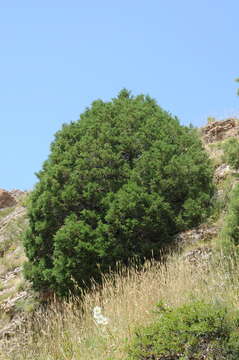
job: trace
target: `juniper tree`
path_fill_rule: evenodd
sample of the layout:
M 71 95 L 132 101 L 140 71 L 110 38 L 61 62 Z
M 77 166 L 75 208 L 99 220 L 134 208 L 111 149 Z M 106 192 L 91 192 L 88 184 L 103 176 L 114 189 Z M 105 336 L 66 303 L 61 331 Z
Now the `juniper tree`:
M 197 225 L 208 216 L 211 196 L 213 192 L 212 177 L 212 167 L 195 129 L 188 128 L 180 125 L 178 119 L 162 109 L 151 97 L 142 95 L 134 97 L 126 90 L 122 90 L 116 98 L 108 102 L 97 100 L 81 115 L 79 120 L 63 126 L 55 136 L 49 157 L 37 175 L 39 180 L 32 193 L 29 209 L 29 227 L 26 233 L 24 242 L 28 261 L 25 266 L 26 277 L 32 281 L 34 287 L 39 290 L 51 289 L 61 295 L 67 295 L 69 290 L 74 291 L 76 282 L 80 287 L 88 286 L 91 278 L 100 281 L 101 273 L 114 268 L 118 260 L 126 264 L 130 258 L 136 257 L 140 260 L 152 256 L 158 257 L 162 248 L 171 242 L 176 233 Z

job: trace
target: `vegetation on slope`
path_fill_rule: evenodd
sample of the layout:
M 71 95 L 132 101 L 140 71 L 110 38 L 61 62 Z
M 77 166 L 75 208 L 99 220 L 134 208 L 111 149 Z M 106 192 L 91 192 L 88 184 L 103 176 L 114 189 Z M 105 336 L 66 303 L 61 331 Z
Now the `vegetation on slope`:
M 81 300 L 74 298 L 68 302 L 55 302 L 47 309 L 43 309 L 34 314 L 33 320 L 29 322 L 29 327 L 20 329 L 10 347 L 6 339 L 6 348 L 2 347 L 2 355 L 1 360 L 94 360 L 126 360 L 128 353 L 128 347 L 135 336 L 136 331 L 154 323 L 157 319 L 154 311 L 156 304 L 161 302 L 170 308 L 174 309 L 195 300 L 228 308 L 229 313 L 239 306 L 238 288 L 239 284 L 238 267 L 229 256 L 226 262 L 223 255 L 216 260 L 203 266 L 193 264 L 178 255 L 168 259 L 167 264 L 153 263 L 146 263 L 142 270 L 118 268 L 118 272 L 107 275 L 100 290 L 95 290 L 85 294 Z M 103 315 L 107 317 L 109 322 L 105 325 L 97 324 L 93 316 L 93 309 L 97 306 L 101 306 Z
M 210 338 L 209 342 L 204 339 L 198 348 L 201 352 L 192 351 L 190 359 L 233 359 L 233 353 L 237 355 L 237 337 L 233 337 L 234 331 L 238 332 L 237 314 L 233 310 L 239 306 L 238 288 L 239 286 L 237 252 L 232 248 L 226 252 L 217 252 L 218 238 L 208 240 L 206 233 L 199 243 L 198 236 L 201 232 L 201 228 L 185 232 L 185 236 L 194 237 L 188 248 L 186 241 L 183 253 L 174 255 L 163 264 L 159 262 L 146 262 L 143 268 L 120 267 L 114 272 L 103 276 L 103 282 L 100 288 L 93 285 L 91 291 L 85 292 L 81 299 L 75 297 L 66 302 L 58 299 L 46 308 L 40 308 L 28 322 L 17 331 L 13 339 L 5 339 L 5 343 L 1 345 L 0 360 L 44 360 L 74 360 L 78 359 L 89 360 L 126 360 L 132 347 L 136 334 L 143 334 L 146 329 L 154 327 L 158 320 L 158 316 L 155 312 L 155 305 L 159 303 L 166 304 L 166 308 L 175 313 L 183 306 L 190 312 L 190 307 L 186 304 L 194 304 L 199 302 L 210 308 L 208 312 L 211 316 L 211 327 L 206 321 L 207 329 L 210 334 L 217 319 L 212 314 L 222 314 L 216 310 L 221 309 L 227 313 L 226 317 L 221 316 L 221 328 L 224 332 L 225 337 Z M 214 199 L 215 209 L 213 215 L 202 228 L 210 230 L 210 226 L 222 228 L 227 222 L 227 202 L 230 197 L 230 192 L 237 180 L 235 170 L 228 170 L 226 165 L 227 172 L 216 176 L 218 192 Z M 213 160 L 217 169 L 224 169 L 220 142 L 213 144 Z M 93 315 L 93 310 L 96 306 L 100 306 L 107 321 L 99 323 Z M 174 340 L 180 344 L 180 337 L 187 336 L 189 329 L 185 332 L 184 324 L 182 330 Z M 229 338 L 230 342 L 228 348 L 230 352 L 225 354 L 226 343 Z M 225 339 L 223 351 L 217 351 Z M 198 327 L 204 326 L 199 320 Z M 205 248 L 205 252 L 198 251 Z M 206 254 L 213 254 L 209 258 Z M 164 338 L 169 339 L 170 334 Z
M 30 289 L 30 284 L 24 279 L 22 271 L 23 263 L 26 259 L 23 246 L 22 245 L 22 233 L 26 230 L 27 224 L 26 210 L 24 204 L 25 204 L 26 194 L 19 191 L 19 193 L 16 197 L 16 205 L 0 209 L 0 345 L 3 337 L 13 334 L 21 321 L 26 315 L 28 311 L 32 310 L 34 307 L 34 300 L 33 295 Z
M 152 256 L 156 258 L 160 255 L 162 248 L 172 241 L 176 233 L 197 225 L 208 216 L 213 192 L 212 169 L 209 159 L 195 130 L 180 125 L 178 120 L 160 108 L 152 98 L 142 95 L 134 97 L 126 90 L 122 90 L 118 96 L 110 102 L 96 101 L 81 116 L 79 121 L 64 126 L 56 135 L 49 158 L 38 175 L 39 181 L 32 194 L 29 215 L 30 226 L 26 234 L 24 243 L 29 261 L 24 268 L 26 276 L 37 290 L 52 290 L 59 295 L 65 295 L 76 290 L 75 284 L 81 287 L 89 286 L 92 278 L 99 282 L 102 272 L 114 269 L 119 261 L 125 264 L 133 257 L 143 260 Z
M 129 355 L 126 360 L 155 359 L 159 360 L 172 359 L 198 359 L 237 360 L 239 356 L 239 341 L 238 334 L 239 312 L 229 313 L 228 309 L 223 304 L 211 304 L 201 301 L 194 301 L 178 308 L 172 308 L 166 307 L 161 304 L 156 312 L 155 320 L 150 326 L 144 327 L 139 329 L 129 348 Z
M 222 147 L 224 151 L 224 156 L 223 160 L 233 168 L 233 169 L 238 170 L 239 166 L 239 140 L 235 138 L 230 138 L 224 143 Z

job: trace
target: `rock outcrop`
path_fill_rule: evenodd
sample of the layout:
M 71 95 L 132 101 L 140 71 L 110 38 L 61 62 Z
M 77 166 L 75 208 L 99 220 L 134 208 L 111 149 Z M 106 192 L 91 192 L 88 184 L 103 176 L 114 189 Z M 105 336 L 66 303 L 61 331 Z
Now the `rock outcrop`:
M 176 244 L 179 249 L 183 249 L 188 246 L 198 244 L 196 243 L 203 242 L 207 242 L 217 236 L 219 230 L 217 225 L 212 225 L 210 226 L 206 224 L 202 224 L 202 225 L 196 228 L 179 233 L 175 238 Z
M 202 129 L 202 135 L 205 142 L 206 143 L 211 143 L 216 141 L 220 141 L 226 138 L 231 137 L 235 137 L 239 135 L 239 124 L 238 119 L 234 118 L 228 118 L 228 119 L 220 121 L 215 121 L 210 123 L 204 127 Z
M 13 206 L 16 205 L 16 201 L 14 196 L 9 192 L 5 190 L 1 189 L 0 190 L 0 209 Z

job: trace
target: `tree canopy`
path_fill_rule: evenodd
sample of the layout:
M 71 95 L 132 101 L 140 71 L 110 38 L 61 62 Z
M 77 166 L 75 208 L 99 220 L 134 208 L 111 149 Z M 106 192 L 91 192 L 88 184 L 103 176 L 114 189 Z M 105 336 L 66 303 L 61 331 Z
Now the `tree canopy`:
M 99 282 L 101 273 L 114 268 L 118 260 L 126 264 L 131 257 L 142 259 L 159 255 L 162 248 L 171 242 L 175 234 L 198 224 L 208 216 L 213 189 L 211 164 L 198 136 L 196 130 L 180 125 L 178 119 L 162 109 L 151 97 L 142 95 L 134 97 L 124 88 L 117 97 L 108 102 L 97 100 L 81 115 L 79 120 L 63 126 L 55 136 L 49 157 L 45 162 L 42 169 L 37 175 L 39 180 L 32 193 L 29 208 L 29 226 L 24 240 L 28 262 L 25 266 L 26 277 L 32 281 L 35 288 L 42 290 L 51 289 L 61 295 L 67 295 L 69 290 L 74 291 L 76 283 L 81 287 L 87 286 L 92 278 Z

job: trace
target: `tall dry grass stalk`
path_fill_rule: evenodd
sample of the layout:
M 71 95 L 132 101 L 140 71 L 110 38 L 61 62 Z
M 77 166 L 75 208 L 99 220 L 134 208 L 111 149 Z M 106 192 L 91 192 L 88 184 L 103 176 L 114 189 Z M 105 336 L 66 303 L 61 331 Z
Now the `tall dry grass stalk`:
M 237 265 L 233 259 L 225 259 L 222 254 L 211 264 L 194 266 L 181 257 L 173 256 L 164 264 L 153 262 L 146 263 L 143 269 L 119 269 L 118 273 L 105 276 L 102 288 L 85 294 L 82 301 L 75 299 L 61 304 L 55 303 L 46 311 L 39 311 L 28 325 L 25 331 L 19 332 L 14 339 L 15 346 L 10 343 L 2 352 L 0 359 L 9 360 L 85 360 L 111 360 L 125 359 L 126 355 L 125 345 L 132 338 L 135 328 L 150 323 L 154 318 L 153 310 L 158 302 L 162 301 L 173 306 L 177 306 L 195 298 L 213 302 L 222 301 L 228 304 L 238 306 L 238 286 Z M 104 315 L 110 319 L 108 325 L 102 326 L 95 324 L 92 314 L 94 306 L 101 306 Z

